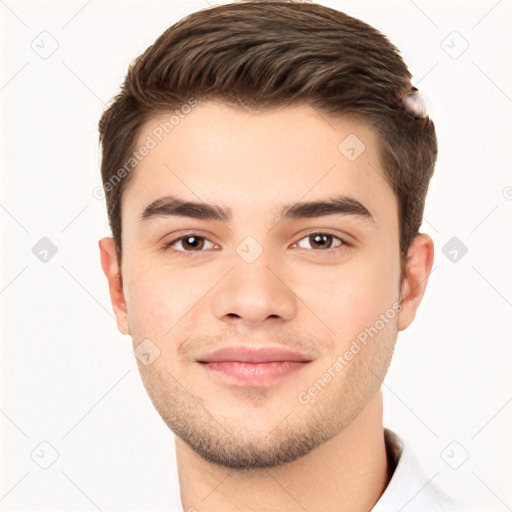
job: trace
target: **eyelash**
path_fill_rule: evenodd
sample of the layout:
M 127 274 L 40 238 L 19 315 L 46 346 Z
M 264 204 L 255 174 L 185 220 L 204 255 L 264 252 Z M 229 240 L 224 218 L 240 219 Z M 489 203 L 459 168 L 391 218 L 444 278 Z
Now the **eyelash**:
M 319 231 L 315 231 L 306 234 L 292 245 L 296 244 L 305 238 L 315 235 L 327 235 L 339 240 L 342 243 L 336 247 L 323 250 L 321 249 L 308 249 L 310 250 L 329 255 L 335 255 L 338 251 L 344 247 L 351 247 L 354 245 L 331 233 Z M 163 250 L 168 251 L 175 243 L 192 236 L 201 239 L 208 240 L 207 238 L 198 234 L 193 232 L 189 232 L 164 244 Z M 201 250 L 197 251 L 174 251 L 181 257 L 188 257 L 188 255 L 195 255 L 192 257 L 195 257 L 206 252 L 206 250 Z

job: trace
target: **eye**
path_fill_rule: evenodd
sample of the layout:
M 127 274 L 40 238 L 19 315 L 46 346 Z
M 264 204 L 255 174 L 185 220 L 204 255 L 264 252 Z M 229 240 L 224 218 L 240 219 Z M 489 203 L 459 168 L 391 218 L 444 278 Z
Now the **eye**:
M 310 233 L 291 246 L 295 247 L 318 250 L 322 252 L 335 252 L 336 249 L 344 245 L 351 246 L 351 244 L 336 236 L 328 233 L 318 232 Z M 306 241 L 308 246 L 304 247 L 301 243 L 304 239 Z M 338 240 L 338 243 L 334 242 Z
M 293 243 L 291 247 L 297 247 L 303 249 L 313 249 L 318 252 L 328 253 L 329 254 L 336 253 L 339 248 L 344 246 L 351 247 L 352 244 L 330 233 L 314 232 L 308 234 L 297 242 Z M 205 237 L 201 236 L 196 233 L 187 233 L 166 243 L 162 249 L 167 250 L 172 249 L 181 256 L 186 256 L 187 253 L 192 254 L 196 253 L 197 257 L 209 248 L 218 249 L 220 246 L 210 241 Z M 308 246 L 300 245 L 304 239 Z
M 178 238 L 172 240 L 164 245 L 164 250 L 167 250 L 174 246 L 174 245 L 181 246 L 181 249 L 172 249 L 179 253 L 198 253 L 204 252 L 205 246 L 209 243 L 214 247 L 219 247 L 211 242 L 204 237 L 193 233 L 188 233 Z

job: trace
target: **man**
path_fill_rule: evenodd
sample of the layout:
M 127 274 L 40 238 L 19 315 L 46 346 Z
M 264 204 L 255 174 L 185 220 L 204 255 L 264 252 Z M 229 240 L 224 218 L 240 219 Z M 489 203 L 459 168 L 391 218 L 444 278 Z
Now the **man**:
M 175 435 L 181 504 L 185 511 L 282 511 L 455 510 L 455 506 L 422 475 L 412 455 L 393 432 L 383 428 L 381 384 L 389 366 L 398 332 L 410 326 L 424 293 L 433 261 L 433 242 L 428 235 L 419 233 L 427 190 L 437 156 L 436 132 L 398 51 L 378 30 L 341 12 L 311 2 L 235 2 L 195 12 L 168 29 L 131 64 L 121 90 L 100 120 L 101 169 L 113 237 L 99 240 L 101 259 L 120 333 L 131 335 L 140 375 L 154 407 Z

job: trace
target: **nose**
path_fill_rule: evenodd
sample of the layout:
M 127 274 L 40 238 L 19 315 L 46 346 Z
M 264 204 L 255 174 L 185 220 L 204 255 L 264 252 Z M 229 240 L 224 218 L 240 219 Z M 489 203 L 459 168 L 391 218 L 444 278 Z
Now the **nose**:
M 261 323 L 268 319 L 280 319 L 284 322 L 293 319 L 297 312 L 297 298 L 288 284 L 286 273 L 274 262 L 269 261 L 264 252 L 255 262 L 247 263 L 241 259 L 235 260 L 232 269 L 215 289 L 215 293 L 212 303 L 214 315 L 221 320 L 232 325 L 241 323 L 252 324 Z

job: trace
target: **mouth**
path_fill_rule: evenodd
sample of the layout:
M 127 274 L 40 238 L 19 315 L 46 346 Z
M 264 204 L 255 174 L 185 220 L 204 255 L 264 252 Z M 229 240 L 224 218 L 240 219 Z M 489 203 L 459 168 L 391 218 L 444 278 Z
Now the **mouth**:
M 232 383 L 244 385 L 261 385 L 289 375 L 299 370 L 310 362 L 280 361 L 264 362 L 256 363 L 237 361 L 223 361 L 219 362 L 202 363 L 207 371 L 216 378 L 220 378 Z
M 296 351 L 277 347 L 231 346 L 217 349 L 201 357 L 197 361 L 210 376 L 226 383 L 250 386 L 268 384 L 300 371 L 312 361 L 311 357 Z

